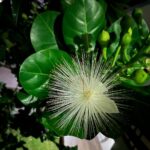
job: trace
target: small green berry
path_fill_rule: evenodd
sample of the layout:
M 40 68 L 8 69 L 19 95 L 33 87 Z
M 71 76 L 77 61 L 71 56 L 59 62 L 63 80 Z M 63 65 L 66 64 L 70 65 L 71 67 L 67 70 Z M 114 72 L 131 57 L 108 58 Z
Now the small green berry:
M 145 72 L 145 71 L 141 69 L 142 70 L 137 70 L 135 73 L 134 81 L 139 84 L 141 84 L 145 83 L 146 79 L 147 81 L 148 73 Z
M 122 39 L 122 45 L 126 46 L 130 44 L 132 39 L 131 35 L 129 33 L 125 33 Z
M 108 44 L 110 40 L 110 36 L 108 31 L 104 30 L 103 30 L 99 36 L 99 40 L 98 40 L 100 45 L 103 46 L 107 46 L 107 44 Z

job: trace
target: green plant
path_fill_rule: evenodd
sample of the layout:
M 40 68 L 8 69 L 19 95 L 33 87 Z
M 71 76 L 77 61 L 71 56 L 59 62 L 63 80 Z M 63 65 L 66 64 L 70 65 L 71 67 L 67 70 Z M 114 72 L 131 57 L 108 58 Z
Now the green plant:
M 1 129 L 6 128 L 0 135 L 0 139 L 2 137 L 2 148 L 7 148 L 5 141 L 9 138 L 6 133 L 8 126 L 16 131 L 19 127 L 21 136 L 34 136 L 39 143 L 39 136 L 43 141 L 48 139 L 52 141 L 60 148 L 67 149 L 59 143 L 55 143 L 55 138 L 70 134 L 70 129 L 79 126 L 78 132 L 71 134 L 83 138 L 93 138 L 99 131 L 110 137 L 116 137 L 124 122 L 119 120 L 117 112 L 122 112 L 118 106 L 116 101 L 111 103 L 104 111 L 110 115 L 106 116 L 111 120 L 112 127 L 106 120 L 96 120 L 101 121 L 106 125 L 101 127 L 94 122 L 91 128 L 88 127 L 89 122 L 86 122 L 88 132 L 92 128 L 93 132 L 84 133 L 85 128 L 82 121 L 78 124 L 73 123 L 78 121 L 74 118 L 69 118 L 66 122 L 65 128 L 58 128 L 57 124 L 61 123 L 60 120 L 67 118 L 67 111 L 63 113 L 57 109 L 61 106 L 53 105 L 53 101 L 50 101 L 49 96 L 52 99 L 50 91 L 57 92 L 49 88 L 53 86 L 54 74 L 66 65 L 72 68 L 71 70 L 74 76 L 78 71 L 85 75 L 83 79 L 79 78 L 82 83 L 82 88 L 85 87 L 85 76 L 89 76 L 92 66 L 99 63 L 106 68 L 99 75 L 108 75 L 109 79 L 111 74 L 116 75 L 115 80 L 107 80 L 116 85 L 116 80 L 120 81 L 119 89 L 125 88 L 140 93 L 142 97 L 149 96 L 150 90 L 149 82 L 150 80 L 149 62 L 150 52 L 150 47 L 149 43 L 150 39 L 149 29 L 142 15 L 142 11 L 139 9 L 134 10 L 131 16 L 127 15 L 124 8 L 131 2 L 125 0 L 122 4 L 117 0 L 113 1 L 105 0 L 62 0 L 57 3 L 53 0 L 48 0 L 43 3 L 34 1 L 26 2 L 21 1 L 18 4 L 16 0 L 5 0 L 0 7 L 1 26 L 0 33 L 1 44 L 0 59 L 5 66 L 9 67 L 18 78 L 23 89 L 11 92 L 2 84 L 0 101 L 1 113 L 1 118 L 5 118 L 6 121 L 2 124 Z M 10 133 L 9 136 L 13 139 L 8 148 L 18 148 L 24 145 L 23 141 L 19 141 L 18 145 L 14 144 L 18 138 Z M 11 116 L 13 107 L 21 109 L 23 106 L 25 109 L 17 113 L 17 115 Z M 85 89 L 83 96 L 89 99 L 91 92 Z M 124 106 L 129 106 L 130 102 L 123 101 Z M 46 102 L 52 102 L 53 109 Z M 57 110 L 57 117 L 49 117 L 54 115 L 56 110 Z M 27 129 L 26 122 L 32 122 Z M 75 57 L 77 57 L 78 65 L 73 66 L 76 64 Z M 85 112 L 80 111 L 82 118 Z M 116 114 L 108 113 L 108 109 Z M 106 87 L 102 85 L 103 89 L 107 91 Z M 21 117 L 24 125 L 20 123 Z M 80 70 L 87 68 L 85 72 Z M 32 132 L 30 128 L 36 128 Z M 32 110 L 36 111 L 29 115 Z M 78 68 L 80 63 L 82 69 Z M 122 93 L 121 99 L 125 95 Z M 14 63 L 16 67 L 12 67 Z M 106 94 L 102 93 L 103 97 Z M 101 111 L 93 111 L 96 112 L 103 112 Z M 67 73 L 64 75 L 71 75 Z M 78 110 L 80 108 L 76 106 Z M 81 65 L 85 63 L 86 65 Z
M 72 63 L 72 57 L 77 54 L 79 58 L 79 61 L 83 54 L 85 54 L 89 57 L 93 55 L 92 59 L 99 59 L 98 55 L 102 52 L 102 56 L 106 62 L 109 58 L 112 62 L 111 68 L 116 71 L 118 77 L 121 82 L 121 85 L 128 87 L 132 89 L 140 91 L 146 94 L 149 94 L 149 87 L 145 92 L 142 87 L 146 84 L 145 80 L 139 81 L 142 75 L 139 75 L 143 71 L 138 71 L 138 73 L 134 73 L 137 69 L 139 70 L 148 66 L 144 63 L 145 59 L 149 57 L 150 48 L 149 43 L 149 29 L 143 18 L 141 16 L 142 14 L 136 16 L 134 12 L 132 17 L 127 15 L 120 18 L 109 26 L 105 17 L 105 11 L 108 9 L 104 9 L 106 5 L 106 2 L 101 3 L 101 1 L 91 0 L 84 1 L 84 0 L 78 1 L 72 1 L 67 7 L 64 11 L 63 15 L 55 11 L 48 11 L 38 15 L 34 21 L 32 26 L 30 35 L 32 44 L 36 52 L 27 58 L 20 67 L 20 71 L 19 75 L 20 81 L 26 92 L 36 97 L 37 97 L 36 101 L 28 100 L 28 104 L 32 103 L 36 103 L 40 101 L 44 101 L 47 97 L 49 93 L 49 84 L 53 83 L 53 78 L 52 74 L 60 64 L 63 65 L 64 61 L 69 64 Z M 42 116 L 42 123 L 47 127 L 55 131 L 59 135 L 57 136 L 63 135 L 68 133 L 60 131 L 55 127 L 55 123 L 61 118 L 58 117 L 63 117 L 63 114 L 62 114 L 54 119 L 49 119 L 50 112 L 47 112 L 46 115 Z M 149 81 L 150 77 L 149 73 L 143 73 L 146 74 L 146 80 Z M 62 31 L 58 31 L 62 34 L 58 33 L 57 29 L 62 27 Z M 80 133 L 75 136 L 82 137 Z M 96 45 L 98 39 L 100 45 Z M 48 123 L 50 125 L 45 125 Z M 43 117 L 46 116 L 46 119 Z M 145 29 L 143 32 L 143 28 Z

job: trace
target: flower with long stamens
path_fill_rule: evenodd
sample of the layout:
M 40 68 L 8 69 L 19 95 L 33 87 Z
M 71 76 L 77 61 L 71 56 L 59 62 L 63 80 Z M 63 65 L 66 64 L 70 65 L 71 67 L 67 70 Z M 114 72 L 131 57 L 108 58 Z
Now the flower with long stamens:
M 97 62 L 95 61 L 85 60 L 81 62 L 77 59 L 72 61 L 74 62 L 70 64 L 65 62 L 55 70 L 52 76 L 52 80 L 49 86 L 49 109 L 51 112 L 50 118 L 58 118 L 55 125 L 62 130 L 67 130 L 67 134 L 79 136 L 77 135 L 81 132 L 83 132 L 85 139 L 89 135 L 93 133 L 98 133 L 100 129 L 104 127 L 108 123 L 110 122 L 110 128 L 113 119 L 108 115 L 114 113 L 119 113 L 119 104 L 114 101 L 121 99 L 121 92 L 115 89 L 116 85 L 118 84 L 117 79 L 117 74 L 112 73 L 110 67 L 110 63 L 104 64 L 103 60 Z

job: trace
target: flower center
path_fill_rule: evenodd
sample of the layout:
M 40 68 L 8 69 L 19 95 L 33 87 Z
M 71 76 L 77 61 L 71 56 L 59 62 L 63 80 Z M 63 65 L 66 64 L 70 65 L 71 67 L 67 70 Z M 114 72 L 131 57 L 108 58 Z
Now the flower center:
M 91 97 L 93 93 L 91 90 L 87 90 L 83 91 L 83 96 L 85 100 L 90 100 Z

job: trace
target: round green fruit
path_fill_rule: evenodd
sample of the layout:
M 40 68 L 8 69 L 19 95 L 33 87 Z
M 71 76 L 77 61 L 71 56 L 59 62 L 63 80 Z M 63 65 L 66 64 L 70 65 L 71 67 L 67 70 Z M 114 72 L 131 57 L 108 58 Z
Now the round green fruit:
M 144 84 L 146 81 L 148 76 L 148 72 L 147 74 L 144 70 L 140 69 L 142 70 L 137 70 L 135 73 L 134 81 L 139 84 Z

